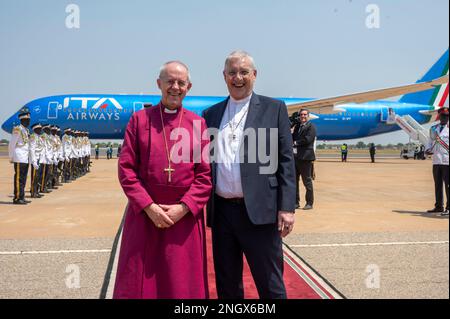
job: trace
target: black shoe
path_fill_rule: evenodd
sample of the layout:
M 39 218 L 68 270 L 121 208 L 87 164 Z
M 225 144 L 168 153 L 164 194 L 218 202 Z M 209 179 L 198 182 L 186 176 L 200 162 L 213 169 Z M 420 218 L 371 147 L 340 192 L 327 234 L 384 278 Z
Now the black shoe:
M 313 209 L 313 206 L 309 204 L 306 204 L 303 209 L 304 210 L 309 210 Z
M 18 205 L 27 205 L 27 204 L 24 200 L 18 199 L 20 200 L 13 200 L 13 204 Z
M 449 210 L 448 209 L 446 210 L 439 215 L 443 216 L 449 216 Z
M 434 207 L 436 208 L 427 211 L 427 213 L 440 213 L 444 212 L 444 210 L 441 206 L 440 208 Z
M 300 209 L 300 205 L 298 203 L 295 207 L 295 209 Z
M 32 202 L 24 199 L 21 200 L 23 201 L 27 204 L 31 203 Z

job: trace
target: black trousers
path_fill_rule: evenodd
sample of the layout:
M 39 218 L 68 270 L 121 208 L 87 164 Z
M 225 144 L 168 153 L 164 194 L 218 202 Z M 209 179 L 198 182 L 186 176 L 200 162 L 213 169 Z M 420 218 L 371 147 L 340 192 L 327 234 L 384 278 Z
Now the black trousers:
M 445 187 L 446 197 L 447 201 L 446 206 L 446 210 L 450 209 L 449 208 L 449 165 L 433 165 L 433 176 L 435 184 L 435 197 L 436 201 L 435 204 L 435 208 L 444 208 L 443 193 L 443 184 Z
M 306 190 L 305 201 L 306 199 L 306 204 L 313 205 L 314 201 L 313 182 L 311 174 L 312 170 L 312 161 L 301 160 L 295 159 L 296 173 L 296 203 L 300 203 L 300 185 L 299 187 L 300 177 L 301 177 L 304 186 Z
M 43 165 L 39 165 L 39 168 L 37 169 L 33 168 L 35 167 L 31 165 L 31 188 L 30 192 L 32 196 L 39 194 L 40 181 L 42 174 L 42 169 Z
M 28 163 L 14 163 L 14 168 L 15 172 L 14 179 L 14 199 L 15 201 L 20 200 L 24 200 L 25 198 L 25 187 L 28 173 L 29 165 Z
M 48 191 L 48 186 L 50 170 L 51 165 L 49 164 L 42 164 L 42 173 L 40 179 L 41 180 L 40 187 L 41 192 L 45 192 Z
M 342 162 L 346 162 L 347 160 L 347 152 L 342 152 L 341 154 L 341 158 Z
M 375 154 L 374 153 L 370 153 L 371 161 L 373 164 L 375 161 Z
M 215 216 L 212 231 L 213 255 L 216 279 L 217 292 L 219 299 L 244 299 L 243 276 L 243 255 L 245 255 L 258 291 L 260 299 L 286 299 L 286 291 L 283 279 L 284 266 L 283 261 L 282 240 L 276 224 L 262 225 L 255 225 L 251 223 L 244 204 L 237 204 L 228 202 L 216 197 Z

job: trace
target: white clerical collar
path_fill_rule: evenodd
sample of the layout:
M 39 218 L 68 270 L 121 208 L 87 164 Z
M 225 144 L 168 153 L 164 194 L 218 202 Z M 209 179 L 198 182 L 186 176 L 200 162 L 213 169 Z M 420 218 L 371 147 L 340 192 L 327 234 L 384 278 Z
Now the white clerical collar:
M 231 96 L 230 95 L 230 100 L 232 103 L 239 104 L 246 104 L 251 100 L 252 94 L 249 95 L 249 96 L 245 98 L 240 100 L 236 100 Z
M 176 114 L 178 112 L 178 108 L 173 110 L 169 109 L 165 107 L 164 108 L 164 113 L 171 114 Z

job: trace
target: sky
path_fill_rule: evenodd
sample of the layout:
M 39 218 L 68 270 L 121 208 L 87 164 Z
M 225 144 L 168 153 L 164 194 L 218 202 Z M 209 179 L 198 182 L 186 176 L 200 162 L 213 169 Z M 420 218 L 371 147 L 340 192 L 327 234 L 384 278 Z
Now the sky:
M 0 117 L 1 123 L 27 102 L 40 97 L 70 93 L 139 94 L 158 94 L 156 80 L 160 65 L 169 60 L 182 60 L 190 67 L 193 85 L 190 95 L 227 96 L 227 91 L 222 74 L 224 58 L 234 49 L 244 49 L 254 56 L 258 71 L 255 93 L 274 97 L 327 97 L 413 83 L 422 76 L 449 46 L 449 0 L 244 0 L 213 1 L 209 0 L 181 0 L 163 1 L 141 0 L 39 0 L 0 0 L 0 96 L 1 100 Z M 381 144 L 407 142 L 409 138 L 402 131 L 361 140 Z M 68 28 L 66 7 L 74 3 L 80 10 L 80 28 Z M 375 4 L 380 13 L 379 28 L 368 28 L 366 22 L 371 13 L 366 11 L 369 4 Z M 8 134 L 2 131 L 0 138 L 9 138 Z

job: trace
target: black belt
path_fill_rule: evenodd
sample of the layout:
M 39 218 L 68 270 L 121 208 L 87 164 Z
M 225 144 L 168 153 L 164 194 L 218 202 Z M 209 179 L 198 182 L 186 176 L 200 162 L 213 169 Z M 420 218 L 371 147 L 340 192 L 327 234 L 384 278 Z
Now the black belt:
M 216 194 L 216 198 L 220 201 L 227 202 L 232 204 L 243 205 L 245 204 L 244 198 L 224 198 Z

